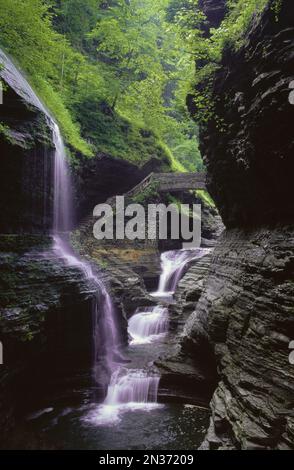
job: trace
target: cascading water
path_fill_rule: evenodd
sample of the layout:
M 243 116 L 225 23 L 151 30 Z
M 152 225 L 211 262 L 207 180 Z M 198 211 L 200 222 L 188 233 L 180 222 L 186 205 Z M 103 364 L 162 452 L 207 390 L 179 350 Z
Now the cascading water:
M 79 268 L 87 280 L 93 284 L 93 290 L 96 294 L 93 303 L 94 336 L 93 341 L 95 345 L 95 372 L 101 359 L 101 348 L 97 346 L 101 343 L 101 336 L 104 338 L 102 352 L 104 352 L 103 363 L 112 374 L 106 398 L 103 405 L 89 405 L 95 410 L 91 415 L 87 415 L 86 419 L 96 423 L 107 424 L 119 418 L 120 409 L 132 409 L 149 410 L 160 407 L 157 403 L 158 388 L 160 377 L 150 370 L 150 366 L 154 360 L 154 349 L 148 357 L 147 347 L 140 343 L 156 341 L 168 330 L 168 308 L 164 305 L 149 309 L 138 310 L 130 321 L 129 332 L 135 338 L 130 349 L 139 353 L 134 362 L 129 364 L 132 369 L 121 365 L 126 362 L 121 358 L 119 349 L 120 337 L 116 322 L 115 310 L 111 299 L 103 283 L 95 274 L 90 264 L 80 259 L 74 252 L 70 246 L 68 234 L 73 225 L 73 212 L 71 208 L 71 184 L 63 141 L 58 127 L 37 97 L 23 76 L 5 54 L 0 50 L 0 60 L 5 66 L 0 72 L 7 82 L 16 86 L 20 84 L 19 93 L 24 99 L 42 110 L 47 117 L 47 122 L 51 129 L 56 150 L 55 154 L 54 189 L 54 211 L 53 230 L 55 255 L 61 258 L 66 265 Z M 29 420 L 38 420 L 42 416 L 40 423 L 46 420 L 45 414 L 49 414 L 50 426 L 41 425 L 43 435 L 48 428 L 52 432 L 53 421 L 64 423 L 65 416 L 69 415 L 69 408 L 67 408 L 53 420 L 51 415 L 55 410 L 51 406 L 30 415 Z M 122 427 L 118 427 L 116 435 L 110 430 L 111 439 L 107 443 L 112 442 L 122 435 L 130 441 L 133 435 L 126 431 L 126 423 Z M 165 280 L 160 286 L 158 294 L 174 291 L 176 285 L 182 273 L 179 271 L 173 286 Z M 154 424 L 154 414 L 147 422 L 146 430 L 150 434 L 157 434 L 161 436 L 160 432 L 153 433 L 154 425 L 159 429 L 163 415 L 159 414 L 156 419 L 158 424 Z M 146 428 L 136 416 L 131 425 L 126 421 L 128 427 L 134 429 L 138 443 L 142 435 L 139 430 Z M 74 416 L 74 420 L 70 420 L 70 431 L 67 437 L 74 434 L 73 430 L 77 422 L 81 418 L 79 409 L 79 414 Z M 94 433 L 95 442 L 92 446 L 96 448 L 97 440 L 101 436 L 100 429 L 98 434 Z M 168 416 L 168 427 L 163 429 L 170 429 L 170 416 L 174 419 L 178 419 L 178 414 Z M 162 277 L 169 279 L 163 262 L 163 268 Z M 57 431 L 57 447 L 60 447 L 60 435 Z M 84 404 L 80 409 L 85 413 Z M 49 441 L 51 449 L 52 443 L 50 435 Z M 81 433 L 84 440 L 84 427 Z M 36 440 L 34 430 L 33 442 Z M 117 446 L 121 445 L 118 438 Z M 148 426 L 152 426 L 150 433 Z
M 168 308 L 160 306 L 154 307 L 146 307 L 143 311 L 139 308 L 129 321 L 128 328 L 129 335 L 131 336 L 132 340 L 130 344 L 144 344 L 149 343 L 160 338 L 167 332 L 169 323 L 168 318 Z
M 62 137 L 57 124 L 53 121 L 49 121 L 49 124 L 52 130 L 53 136 L 53 141 L 55 148 L 54 177 L 54 214 L 53 228 L 54 234 L 58 236 L 63 232 L 69 232 L 72 224 L 72 188 L 70 180 L 70 177 L 66 160 L 66 152 Z
M 93 306 L 95 360 L 94 375 L 97 377 L 101 360 L 101 350 L 98 351 L 97 346 L 101 337 L 101 328 L 104 341 L 104 360 L 107 366 L 107 370 L 112 373 L 110 383 L 105 401 L 99 408 L 94 418 L 96 423 L 112 423 L 118 419 L 118 414 L 122 407 L 148 407 L 156 405 L 159 380 L 158 376 L 148 375 L 145 371 L 126 369 L 121 366 L 122 360 L 118 349 L 120 342 L 115 320 L 113 303 L 104 285 L 93 272 L 90 264 L 81 260 L 75 255 L 66 238 L 72 224 L 71 215 L 71 189 L 70 178 L 66 161 L 66 152 L 58 126 L 52 121 L 53 136 L 56 150 L 55 161 L 54 190 L 54 230 L 55 250 L 65 261 L 68 265 L 80 268 L 88 280 L 93 282 L 96 287 L 98 294 Z M 99 307 L 103 310 L 102 320 L 98 327 Z
M 16 89 L 20 96 L 23 96 L 25 100 L 41 110 L 48 116 L 48 112 L 35 93 L 32 88 L 27 81 L 23 73 L 24 72 L 20 72 L 8 55 L 0 48 L 0 58 L 1 68 L 1 75 L 5 80 L 8 83 L 15 89 Z
M 116 324 L 113 303 L 105 287 L 101 281 L 94 273 L 89 263 L 81 260 L 75 255 L 68 242 L 67 236 L 72 224 L 71 197 L 71 186 L 66 159 L 64 144 L 58 127 L 54 121 L 50 121 L 56 150 L 55 159 L 54 190 L 54 232 L 55 250 L 64 260 L 68 265 L 80 268 L 86 278 L 94 284 L 97 294 L 93 306 L 95 358 L 94 376 L 97 380 L 101 353 L 104 353 L 104 362 L 111 377 L 106 397 L 103 404 L 85 419 L 99 424 L 112 424 L 120 419 L 120 411 L 128 409 L 153 409 L 157 405 L 157 396 L 160 377 L 143 370 L 125 368 L 121 366 L 122 361 L 118 350 L 120 342 Z M 164 306 L 159 306 L 139 311 L 129 320 L 129 333 L 132 338 L 131 345 L 147 343 L 157 340 L 168 331 L 168 309 Z M 164 253 L 161 258 L 162 272 L 160 279 L 158 291 L 152 294 L 156 297 L 166 300 L 172 297 L 186 265 L 192 259 L 199 258 L 205 254 L 205 250 L 184 250 Z M 97 346 L 101 337 L 101 332 L 104 339 L 104 351 L 98 350 Z M 103 309 L 102 322 L 99 322 L 99 308 Z
M 103 404 L 88 414 L 85 420 L 99 425 L 112 425 L 120 421 L 120 416 L 122 412 L 138 410 L 142 410 L 149 411 L 160 406 L 157 402 L 158 389 L 160 377 L 155 375 L 151 375 L 144 370 L 130 369 L 119 367 L 112 375 L 106 398 Z
M 198 248 L 200 249 L 179 250 L 166 252 L 161 255 L 161 274 L 159 282 L 159 286 L 157 291 L 152 293 L 151 296 L 159 298 L 165 300 L 172 300 L 174 294 L 177 286 L 181 278 L 188 263 L 194 260 L 199 259 L 210 251 L 209 249 Z
M 106 399 L 101 407 L 89 416 L 89 419 L 97 424 L 112 424 L 118 420 L 120 411 L 128 409 L 153 409 L 154 406 L 159 406 L 157 403 L 157 396 L 160 377 L 144 370 L 130 369 L 122 367 L 116 370 L 112 375 Z M 159 305 L 154 307 L 146 307 L 143 309 L 137 309 L 134 315 L 130 318 L 128 326 L 128 332 L 131 338 L 130 346 L 136 347 L 158 341 L 167 333 L 169 324 L 168 313 L 168 309 L 166 305 Z M 188 262 L 194 259 L 198 259 L 205 255 L 209 250 L 201 249 L 196 250 L 185 250 L 166 252 L 161 255 L 161 264 L 162 272 L 160 278 L 158 290 L 151 295 L 165 302 L 171 301 L 178 283 Z
M 183 250 L 166 252 L 161 255 L 161 273 L 158 290 L 150 295 L 164 301 L 172 301 L 175 290 L 187 264 L 192 260 L 201 258 L 209 251 L 201 248 L 197 250 Z M 168 309 L 163 306 L 157 306 L 137 310 L 135 314 L 129 321 L 128 331 L 132 339 L 131 344 L 145 344 L 160 339 L 168 330 L 169 323 L 168 318 Z
M 102 353 L 104 357 L 104 362 L 111 377 L 104 403 L 88 419 L 93 420 L 97 423 L 104 424 L 112 423 L 119 419 L 120 410 L 128 408 L 152 409 L 157 403 L 157 396 L 160 377 L 142 370 L 132 369 L 127 369 L 121 365 L 122 360 L 119 353 L 119 335 L 116 324 L 114 307 L 111 299 L 105 287 L 101 281 L 94 273 L 90 264 L 78 258 L 71 248 L 67 238 L 69 232 L 72 227 L 71 192 L 72 187 L 66 159 L 66 152 L 59 128 L 55 122 L 49 117 L 49 124 L 52 130 L 55 147 L 54 196 L 54 250 L 69 265 L 81 269 L 87 279 L 93 283 L 97 294 L 93 303 L 94 339 L 95 350 L 94 365 L 94 376 L 96 380 Z M 166 307 L 158 306 L 153 308 L 137 312 L 129 321 L 129 333 L 133 339 L 132 344 L 147 343 L 157 339 L 168 331 L 168 311 Z M 161 258 L 162 272 L 160 279 L 158 291 L 152 295 L 159 298 L 167 299 L 172 296 L 188 262 L 204 254 L 202 250 L 180 250 L 182 251 L 164 253 Z M 104 351 L 98 350 L 97 346 L 100 342 L 101 332 L 103 337 Z M 100 307 L 102 311 L 102 321 L 99 322 L 99 311 Z
M 93 302 L 93 329 L 94 357 L 94 376 L 97 380 L 101 362 L 107 368 L 107 372 L 111 374 L 118 369 L 122 361 L 119 350 L 121 341 L 115 318 L 115 309 L 111 298 L 104 284 L 95 274 L 90 264 L 80 259 L 71 248 L 69 241 L 69 231 L 73 228 L 72 193 L 72 186 L 67 162 L 65 146 L 58 126 L 48 111 L 39 99 L 23 75 L 17 68 L 9 57 L 0 49 L 0 62 L 5 65 L 1 71 L 1 76 L 16 89 L 25 100 L 43 112 L 46 117 L 47 123 L 52 132 L 55 149 L 53 186 L 54 191 L 53 224 L 54 250 L 56 255 L 62 259 L 67 265 L 80 269 L 88 281 L 93 284 L 95 295 Z
M 93 288 L 96 293 L 93 303 L 94 369 L 94 378 L 98 381 L 98 365 L 101 361 L 102 357 L 109 373 L 113 373 L 117 366 L 117 362 L 120 355 L 118 350 L 120 341 L 115 319 L 115 311 L 112 300 L 103 283 L 95 274 L 90 264 L 78 258 L 72 249 L 68 241 L 68 233 L 72 227 L 72 208 L 71 204 L 72 196 L 72 187 L 68 167 L 66 160 L 66 153 L 63 141 L 58 125 L 48 116 L 48 122 L 52 130 L 55 149 L 54 182 L 54 222 L 53 226 L 54 244 L 54 249 L 57 255 L 65 261 L 67 265 L 79 268 L 84 274 L 85 277 L 88 281 L 93 283 Z M 101 342 L 101 337 L 103 337 L 104 350 L 98 349 L 97 345 Z M 101 309 L 102 315 L 98 314 Z
M 139 403 L 155 403 L 157 399 L 159 380 L 159 376 L 148 376 L 147 373 L 141 370 L 134 370 L 136 369 L 129 370 L 121 368 L 116 371 L 113 375 L 110 383 L 107 396 L 104 404 L 113 405 L 120 403 L 130 404 Z

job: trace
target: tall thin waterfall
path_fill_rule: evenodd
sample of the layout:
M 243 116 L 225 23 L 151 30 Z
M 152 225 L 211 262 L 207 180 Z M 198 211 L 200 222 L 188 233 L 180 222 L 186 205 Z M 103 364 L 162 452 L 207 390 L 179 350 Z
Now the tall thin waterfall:
M 54 213 L 53 230 L 55 234 L 60 234 L 63 232 L 68 232 L 72 227 L 72 187 L 70 179 L 69 171 L 66 160 L 66 152 L 64 144 L 58 125 L 54 122 L 52 122 L 53 140 L 55 147 L 54 178 Z
M 52 130 L 55 147 L 54 184 L 54 222 L 53 226 L 54 242 L 54 248 L 57 254 L 70 266 L 74 266 L 80 269 L 88 280 L 93 283 L 93 287 L 96 291 L 96 295 L 93 302 L 93 330 L 94 352 L 94 377 L 98 381 L 98 365 L 101 361 L 103 355 L 104 362 L 107 367 L 109 373 L 113 373 L 117 365 L 116 361 L 118 360 L 120 339 L 116 325 L 115 312 L 114 306 L 112 300 L 103 283 L 94 272 L 90 264 L 81 259 L 75 254 L 70 245 L 68 239 L 68 233 L 72 226 L 72 188 L 69 171 L 66 159 L 66 153 L 63 141 L 58 125 L 49 117 L 49 124 Z M 97 347 L 101 342 L 103 345 L 103 349 Z
M 71 229 L 73 225 L 72 194 L 72 188 L 64 143 L 58 126 L 48 111 L 39 99 L 27 81 L 24 75 L 18 69 L 8 55 L 0 49 L 0 61 L 4 66 L 1 70 L 1 75 L 5 80 L 9 84 L 28 102 L 43 112 L 46 117 L 48 125 L 52 132 L 55 149 L 53 189 L 54 189 L 53 225 L 54 247 L 56 254 L 62 258 L 66 264 L 79 268 L 88 280 L 93 283 L 93 289 L 96 293 L 93 303 L 93 339 L 95 347 L 95 364 L 94 371 L 98 370 L 98 363 L 103 359 L 110 373 L 115 370 L 119 361 L 119 354 L 120 336 L 116 325 L 115 310 L 111 299 L 104 284 L 95 274 L 90 264 L 80 259 L 74 252 L 70 246 L 68 238 L 68 233 Z M 99 343 L 102 343 L 103 347 L 98 349 Z M 105 355 L 102 359 L 100 354 Z

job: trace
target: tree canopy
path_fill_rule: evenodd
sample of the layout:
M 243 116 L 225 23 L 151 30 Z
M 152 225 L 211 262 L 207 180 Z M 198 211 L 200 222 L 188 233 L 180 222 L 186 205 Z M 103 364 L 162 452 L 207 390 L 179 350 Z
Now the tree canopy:
M 202 121 L 209 107 L 207 100 L 208 92 L 195 92 L 197 82 L 208 80 L 219 63 L 224 47 L 240 47 L 245 32 L 254 16 L 266 6 L 268 0 L 228 0 L 226 17 L 218 28 L 212 29 L 209 37 L 202 35 L 205 16 L 199 7 L 197 0 L 0 0 L 0 41 L 28 74 L 37 91 L 58 120 L 68 142 L 81 152 L 90 155 L 97 151 L 114 152 L 117 157 L 128 158 L 128 151 L 123 146 L 122 130 L 132 127 L 133 149 L 144 130 L 151 133 L 170 158 L 173 170 L 201 170 L 203 166 L 197 143 L 197 125 L 191 119 L 186 108 L 186 97 L 188 93 L 194 95 L 199 113 L 194 119 Z M 279 0 L 273 0 L 277 13 Z M 135 159 L 130 150 L 130 158 Z M 197 63 L 203 64 L 197 69 Z

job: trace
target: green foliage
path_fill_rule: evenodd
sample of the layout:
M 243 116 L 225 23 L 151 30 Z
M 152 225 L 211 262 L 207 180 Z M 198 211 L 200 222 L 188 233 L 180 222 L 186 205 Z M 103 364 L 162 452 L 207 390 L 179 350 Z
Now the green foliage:
M 32 81 L 32 83 L 42 98 L 51 113 L 58 120 L 63 135 L 69 144 L 75 149 L 87 156 L 92 156 L 93 152 L 91 147 L 85 140 L 81 138 L 80 129 L 76 122 L 73 122 L 72 117 L 62 100 L 59 94 L 57 94 L 48 82 L 36 76 Z
M 177 160 L 174 155 L 166 144 L 162 141 L 160 141 L 159 145 L 165 153 L 166 154 L 170 164 L 171 170 L 174 172 L 179 172 L 184 173 L 182 172 L 187 172 L 187 170 L 184 165 Z
M 68 143 L 75 149 L 88 156 L 98 151 L 107 152 L 134 162 L 145 161 L 153 155 L 172 163 L 173 170 L 178 168 L 176 159 L 161 141 L 166 142 L 166 131 L 178 123 L 167 112 L 165 104 L 165 89 L 169 79 L 166 73 L 170 60 L 174 63 L 178 58 L 172 57 L 172 43 L 168 49 L 162 45 L 165 25 L 165 10 L 168 0 L 154 2 L 150 0 L 126 2 L 122 0 L 111 1 L 93 0 L 0 0 L 1 15 L 0 20 L 0 39 L 4 47 L 26 72 L 35 89 L 50 111 L 56 118 Z M 113 111 L 112 117 L 101 114 L 101 106 L 104 102 Z M 91 107 L 89 117 L 87 113 L 91 102 L 95 104 L 96 109 Z
M 99 16 L 99 4 L 102 3 L 98 0 L 58 0 L 53 2 L 55 16 L 53 20 L 56 30 L 62 34 L 65 34 L 75 48 L 81 51 L 87 50 L 87 46 L 86 35 L 94 28 Z
M 170 169 L 168 149 L 164 148 L 155 134 L 151 131 L 143 127 L 141 122 L 137 123 L 121 116 L 110 108 L 108 104 L 104 102 L 97 102 L 92 99 L 86 99 L 76 104 L 76 111 L 79 116 L 83 133 L 89 142 L 100 152 L 135 163 L 140 166 L 147 162 L 151 157 L 156 158 L 161 162 L 163 169 L 165 165 L 167 171 Z
M 206 82 L 206 88 L 194 96 L 200 120 L 208 120 L 213 110 L 210 105 L 209 81 L 216 67 L 224 47 L 229 43 L 238 46 L 243 32 L 248 26 L 254 13 L 262 10 L 266 0 L 229 0 L 229 13 L 219 29 L 213 31 L 210 39 L 204 38 L 201 30 L 205 17 L 198 7 L 198 0 L 0 0 L 0 38 L 3 45 L 27 73 L 34 87 L 50 110 L 56 117 L 66 139 L 73 148 L 88 156 L 100 151 L 137 163 L 144 163 L 152 156 L 162 159 L 166 168 L 175 171 L 203 171 L 203 164 L 197 142 L 197 128 L 190 118 L 185 107 L 186 96 L 195 88 L 195 61 L 206 61 L 206 66 L 197 71 L 197 82 Z
M 196 64 L 196 74 L 192 88 L 195 90 L 196 86 L 201 84 L 194 93 L 194 101 L 197 112 L 195 119 L 200 122 L 206 122 L 210 119 L 214 112 L 210 97 L 211 89 L 211 81 L 221 59 L 224 49 L 228 47 L 232 48 L 236 50 L 244 45 L 245 35 L 254 17 L 260 14 L 269 2 L 269 0 L 227 0 L 227 14 L 219 27 L 210 29 L 210 33 L 209 37 L 203 35 L 203 28 L 206 20 L 205 16 L 200 10 L 198 0 L 186 0 L 183 2 L 179 0 L 171 0 L 171 4 L 169 14 L 178 32 L 178 36 L 185 42 L 185 51 Z M 280 0 L 273 0 L 278 3 L 274 8 L 278 10 Z
M 89 156 L 99 151 L 137 163 L 144 163 L 152 156 L 163 160 L 163 164 L 174 171 L 203 171 L 203 164 L 197 142 L 197 130 L 185 108 L 186 94 L 192 94 L 196 84 L 201 84 L 194 96 L 197 113 L 196 119 L 203 122 L 209 120 L 214 112 L 210 97 L 212 76 L 217 68 L 225 47 L 239 48 L 244 42 L 244 36 L 254 16 L 262 11 L 269 0 L 228 0 L 228 13 L 219 28 L 212 29 L 210 38 L 203 36 L 204 15 L 196 0 L 0 0 L 0 38 L 3 45 L 27 73 L 34 87 L 57 120 L 67 141 L 75 149 Z M 271 6 L 277 18 L 281 7 L 281 0 L 272 0 Z M 195 60 L 198 65 L 195 83 Z
M 275 19 L 277 23 L 279 21 L 279 17 L 282 6 L 282 0 L 273 0 L 271 7 L 271 8 L 275 15 Z
M 259 14 L 264 8 L 268 4 L 268 0 L 227 0 L 229 12 L 218 29 L 211 29 L 212 35 L 210 42 L 210 55 L 220 60 L 222 52 L 225 47 L 231 47 L 238 50 L 244 43 L 244 37 L 252 21 L 253 17 Z
M 183 55 L 184 44 L 168 18 L 167 11 L 170 0 L 144 0 L 133 0 L 129 2 L 121 0 L 108 3 L 101 12 L 95 29 L 88 35 L 89 41 L 94 41 L 97 48 L 98 57 L 103 66 L 103 74 L 107 83 L 105 99 L 109 106 L 123 117 L 130 121 L 150 129 L 158 136 L 171 163 L 173 171 L 183 171 L 189 167 L 195 169 L 202 166 L 200 154 L 197 150 L 195 126 L 191 136 L 191 129 L 187 130 L 188 124 L 192 127 L 191 119 L 188 115 L 184 105 L 190 84 L 188 78 L 193 76 L 194 67 L 190 57 L 186 59 Z M 192 151 L 193 143 L 195 151 L 194 156 Z M 182 148 L 185 152 L 183 157 L 181 153 Z
M 0 0 L 0 35 L 1 43 L 27 73 L 38 94 L 58 120 L 65 135 L 71 145 L 78 150 L 88 155 L 92 154 L 90 148 L 80 135 L 79 128 L 66 108 L 65 102 L 68 96 L 68 90 L 63 87 L 65 73 L 72 74 L 72 66 L 78 64 L 78 59 L 83 63 L 83 58 L 73 51 L 66 39 L 54 31 L 51 25 L 52 18 L 49 9 L 50 5 L 40 0 Z
M 9 127 L 6 125 L 0 122 L 0 135 L 2 135 L 6 141 L 7 141 L 12 144 L 14 144 L 13 138 L 12 140 L 9 130 Z
M 195 191 L 196 196 L 200 198 L 204 203 L 210 207 L 211 207 L 215 208 L 215 204 L 213 200 L 209 194 L 206 190 L 199 190 Z

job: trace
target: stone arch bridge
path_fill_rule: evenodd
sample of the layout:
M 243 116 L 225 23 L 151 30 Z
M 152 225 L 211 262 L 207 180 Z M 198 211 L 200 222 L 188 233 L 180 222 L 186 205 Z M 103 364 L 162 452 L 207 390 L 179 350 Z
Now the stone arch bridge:
M 154 185 L 159 193 L 171 192 L 173 193 L 185 191 L 190 190 L 200 190 L 206 189 L 206 173 L 151 173 L 143 180 L 131 190 L 124 195 L 130 197 L 134 196 L 139 193 L 143 191 L 149 186 Z

